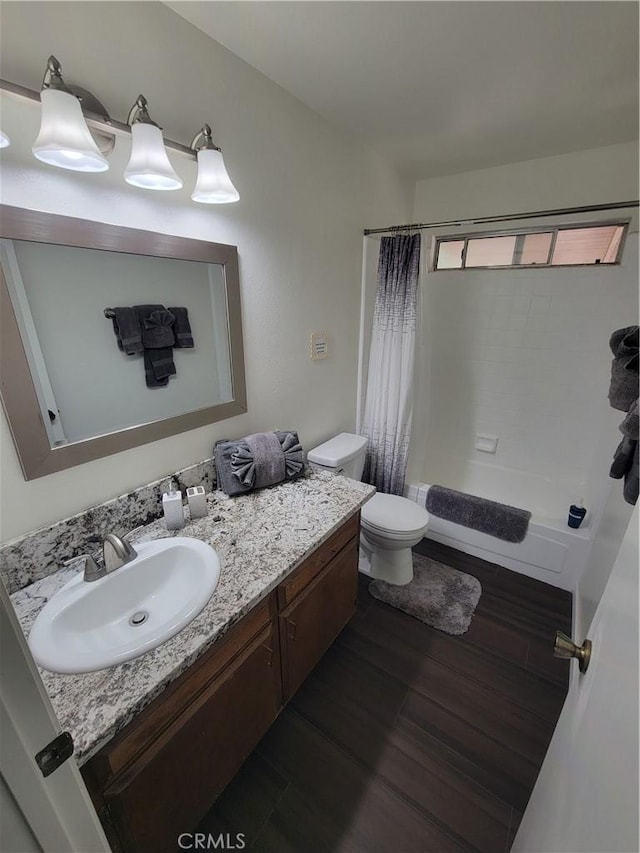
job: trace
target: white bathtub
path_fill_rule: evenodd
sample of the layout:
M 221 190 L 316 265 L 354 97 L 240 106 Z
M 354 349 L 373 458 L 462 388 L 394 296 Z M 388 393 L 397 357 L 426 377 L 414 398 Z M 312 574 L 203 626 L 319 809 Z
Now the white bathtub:
M 567 527 L 566 517 L 546 517 L 541 515 L 535 504 L 528 506 L 485 494 L 490 499 L 521 506 L 532 511 L 532 517 L 527 534 L 522 543 L 514 544 L 439 518 L 431 515 L 426 537 L 488 561 L 566 590 L 574 591 L 587 560 L 591 544 L 591 531 L 589 514 L 578 530 Z M 429 484 L 416 482 L 410 484 L 405 491 L 406 496 L 424 507 Z M 441 484 L 464 491 L 471 491 L 448 483 Z M 556 492 L 557 506 L 561 505 Z M 571 500 L 566 499 L 567 510 Z

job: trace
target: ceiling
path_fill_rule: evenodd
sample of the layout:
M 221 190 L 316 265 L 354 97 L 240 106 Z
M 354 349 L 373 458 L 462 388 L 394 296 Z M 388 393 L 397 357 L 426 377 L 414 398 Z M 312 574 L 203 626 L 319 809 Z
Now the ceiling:
M 527 2 L 519 0 L 508 2 L 402 2 L 264 2 L 229 2 L 180 0 L 165 4 L 325 118 L 387 156 L 406 177 L 419 179 L 586 149 L 635 139 L 638 135 L 638 4 L 634 2 Z

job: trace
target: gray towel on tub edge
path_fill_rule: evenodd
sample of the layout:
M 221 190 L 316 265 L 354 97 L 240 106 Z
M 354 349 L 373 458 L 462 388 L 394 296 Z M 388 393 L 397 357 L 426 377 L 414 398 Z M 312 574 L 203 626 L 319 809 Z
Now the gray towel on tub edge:
M 270 433 L 258 433 L 236 440 L 222 440 L 215 443 L 214 456 L 218 488 L 230 496 L 244 494 L 255 489 L 277 484 L 286 480 L 293 480 L 303 475 L 305 469 L 302 449 L 296 431 L 277 431 Z
M 426 508 L 429 513 L 444 519 L 512 543 L 521 543 L 526 535 L 531 515 L 528 511 L 437 485 L 432 485 L 427 492 Z

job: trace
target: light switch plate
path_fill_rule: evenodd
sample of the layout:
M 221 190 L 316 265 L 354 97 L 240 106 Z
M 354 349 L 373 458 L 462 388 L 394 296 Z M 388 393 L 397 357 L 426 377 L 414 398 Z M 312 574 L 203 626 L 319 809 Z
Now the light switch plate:
M 315 332 L 310 335 L 310 358 L 313 360 L 318 360 L 327 359 L 329 352 L 328 332 L 323 331 Z

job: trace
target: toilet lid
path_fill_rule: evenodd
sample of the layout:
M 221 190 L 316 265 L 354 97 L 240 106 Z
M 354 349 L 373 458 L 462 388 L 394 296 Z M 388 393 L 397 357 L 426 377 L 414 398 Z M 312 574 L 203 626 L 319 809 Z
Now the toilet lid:
M 380 493 L 376 493 L 362 508 L 361 514 L 362 526 L 392 533 L 408 534 L 417 533 L 427 526 L 429 519 L 429 515 L 425 509 L 409 499 L 399 496 Z

